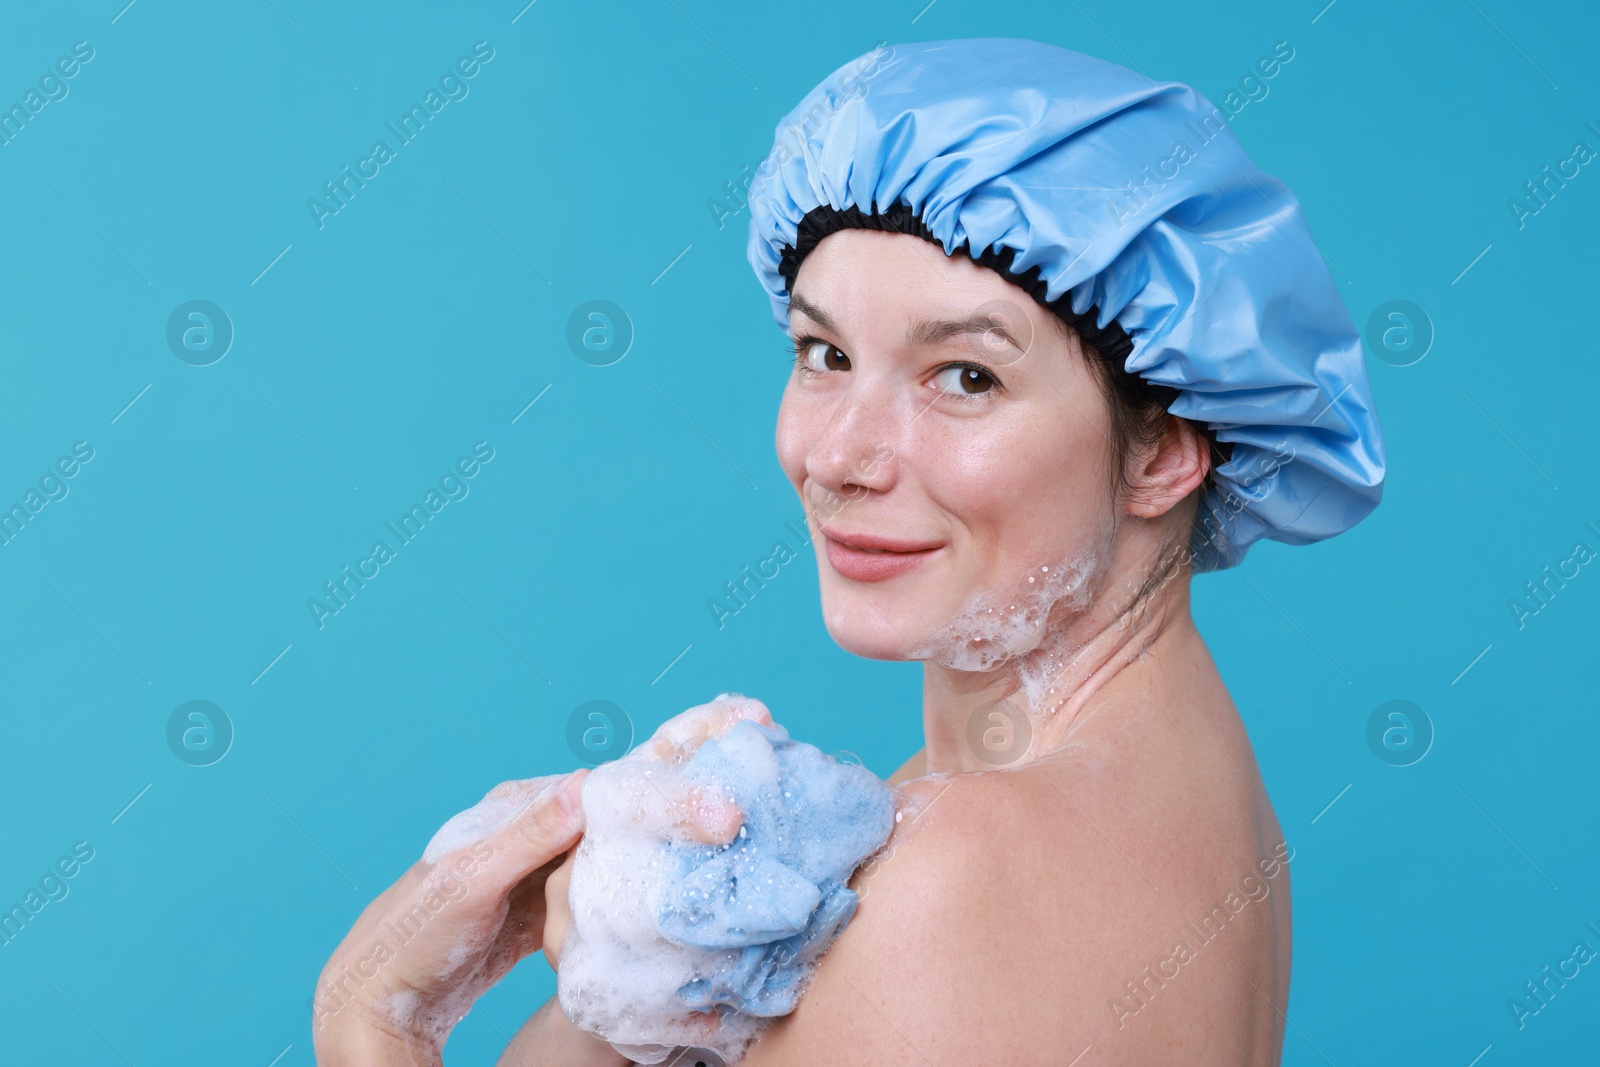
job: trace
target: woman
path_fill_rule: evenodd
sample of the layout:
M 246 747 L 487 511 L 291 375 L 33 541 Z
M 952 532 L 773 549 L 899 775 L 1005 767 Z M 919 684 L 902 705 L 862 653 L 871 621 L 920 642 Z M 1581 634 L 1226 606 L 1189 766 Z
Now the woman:
M 1353 526 L 1379 501 L 1385 461 L 1357 337 L 1288 190 L 1252 166 L 1217 110 L 1192 91 L 1037 42 L 981 38 L 878 49 L 826 79 L 780 124 L 775 150 L 752 184 L 750 258 L 795 346 L 795 368 L 778 413 L 777 452 L 813 523 L 825 621 L 838 644 L 862 657 L 923 660 L 924 747 L 897 772 L 905 814 L 885 852 L 851 881 L 864 900 L 795 1012 L 775 1024 L 744 1063 L 1277 1064 L 1290 977 L 1289 848 L 1268 801 L 1242 723 L 1189 612 L 1190 575 L 1236 563 L 1261 536 L 1302 545 Z M 567 921 L 564 855 L 581 833 L 580 815 L 543 800 L 485 839 L 494 858 L 460 903 L 440 909 L 438 943 L 473 947 L 407 950 L 354 994 L 319 1040 L 321 1062 L 433 1062 L 449 1024 L 515 960 L 541 946 L 555 966 Z M 622 1064 L 608 1046 L 573 1029 L 552 1000 L 521 1031 L 501 1062 Z M 337 978 L 385 919 L 414 909 L 421 882 L 466 846 L 421 864 L 364 915 L 323 976 Z M 657 744 L 720 735 L 728 716 L 700 708 L 665 725 Z M 391 1058 L 341 1059 L 337 1044 L 387 1040 Z M 679 833 L 719 841 L 737 829 L 736 810 L 715 826 L 682 824 Z M 421 1012 L 377 1011 L 379 992 Z

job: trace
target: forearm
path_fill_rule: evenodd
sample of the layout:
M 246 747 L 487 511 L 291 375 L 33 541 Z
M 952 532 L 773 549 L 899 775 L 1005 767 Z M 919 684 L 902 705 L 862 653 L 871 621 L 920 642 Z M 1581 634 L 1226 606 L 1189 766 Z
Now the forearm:
M 627 1067 L 632 1062 L 618 1053 L 603 1040 L 576 1027 L 565 1017 L 556 998 L 552 997 L 522 1027 L 500 1057 L 497 1067 Z
M 428 1042 L 402 1037 L 377 1027 L 355 1025 L 318 1033 L 314 1039 L 317 1067 L 443 1067 L 439 1051 Z

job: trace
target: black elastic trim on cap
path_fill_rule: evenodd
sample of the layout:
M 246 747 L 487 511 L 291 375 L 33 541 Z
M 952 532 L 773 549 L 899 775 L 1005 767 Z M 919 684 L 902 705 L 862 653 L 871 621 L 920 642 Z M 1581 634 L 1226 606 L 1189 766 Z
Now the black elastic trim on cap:
M 987 249 L 975 256 L 970 252 L 970 242 L 963 242 L 954 252 L 966 254 L 979 264 L 988 267 L 1032 296 L 1035 301 L 1067 323 L 1083 341 L 1105 358 L 1119 377 L 1118 391 L 1141 402 L 1152 400 L 1169 409 L 1181 391 L 1175 387 L 1155 383 L 1126 369 L 1126 360 L 1132 351 L 1132 339 L 1116 320 L 1104 328 L 1097 327 L 1098 308 L 1092 305 L 1083 315 L 1075 314 L 1070 305 L 1070 291 L 1054 301 L 1046 300 L 1047 284 L 1040 278 L 1041 268 L 1037 265 L 1019 273 L 1010 268 L 1017 252 L 1013 248 Z M 829 234 L 852 227 L 902 233 L 921 237 L 944 248 L 907 202 L 900 201 L 880 212 L 875 205 L 867 212 L 853 205 L 841 210 L 825 203 L 807 212 L 797 227 L 796 243 L 784 245 L 777 268 L 785 281 L 785 293 L 792 292 L 801 262 Z M 1231 459 L 1232 443 L 1217 441 L 1215 430 L 1206 423 L 1195 423 L 1210 443 L 1211 457 L 1205 485 L 1214 488 L 1217 468 Z
M 1125 362 L 1133 347 L 1131 338 L 1115 320 L 1102 329 L 1096 325 L 1099 310 L 1093 305 L 1082 316 L 1072 311 L 1069 291 L 1052 301 L 1046 299 L 1047 284 L 1042 278 L 1039 264 L 1017 273 L 1010 268 L 1017 251 L 1011 247 L 989 248 L 975 254 L 970 251 L 970 242 L 964 242 L 951 253 L 964 253 L 980 265 L 989 267 L 1033 297 L 1035 301 L 1065 321 L 1084 340 L 1125 373 Z M 801 262 L 827 235 L 852 227 L 917 235 L 944 248 L 907 202 L 901 201 L 880 212 L 875 204 L 866 212 L 853 205 L 841 210 L 825 203 L 809 211 L 798 224 L 796 243 L 784 246 L 778 268 L 786 283 L 786 293 L 792 291 Z

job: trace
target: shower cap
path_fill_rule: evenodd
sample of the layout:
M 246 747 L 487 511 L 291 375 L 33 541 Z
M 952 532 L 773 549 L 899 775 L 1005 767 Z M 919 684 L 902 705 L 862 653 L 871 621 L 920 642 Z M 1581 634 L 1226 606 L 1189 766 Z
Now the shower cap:
M 823 79 L 778 125 L 773 149 L 750 182 L 748 259 L 768 294 L 776 322 L 788 328 L 789 292 L 804 256 L 827 234 L 853 226 L 915 234 L 994 269 L 1070 323 L 1107 357 L 1152 384 L 1178 391 L 1167 410 L 1208 428 L 1226 455 L 1205 491 L 1189 543 L 1196 571 L 1230 567 L 1263 536 L 1289 544 L 1308 544 L 1345 531 L 1379 503 L 1386 461 L 1359 336 L 1290 190 L 1251 162 L 1227 123 L 1230 116 L 1186 84 L 1152 81 L 1126 68 L 1038 41 L 981 37 L 878 47 Z

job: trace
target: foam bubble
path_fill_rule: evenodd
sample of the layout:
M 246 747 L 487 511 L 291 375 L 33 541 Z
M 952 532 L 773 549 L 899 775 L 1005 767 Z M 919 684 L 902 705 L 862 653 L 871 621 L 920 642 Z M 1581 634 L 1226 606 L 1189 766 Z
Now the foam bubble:
M 912 652 L 912 658 L 937 662 L 952 669 L 970 672 L 990 671 L 1037 649 L 1046 638 L 1049 622 L 1058 603 L 1078 612 L 1089 604 L 1098 559 L 1094 554 L 1084 553 L 1053 563 L 1041 564 L 1026 572 L 1008 594 L 985 589 L 974 590 L 960 611 Z
M 587 829 L 575 858 L 569 890 L 573 921 L 561 950 L 558 999 L 571 1022 L 606 1039 L 620 1053 L 643 1065 L 661 1063 L 679 1047 L 704 1047 L 733 1064 L 774 1018 L 792 1011 L 818 959 L 854 914 L 857 897 L 845 884 L 856 868 L 885 843 L 894 825 L 894 791 L 862 766 L 836 762 L 812 746 L 793 741 L 784 728 L 745 718 L 686 757 L 657 758 L 643 748 L 591 772 L 582 790 Z M 699 845 L 669 835 L 682 816 L 732 801 L 744 816 L 740 832 L 724 845 Z
M 1082 632 L 1074 623 L 1090 614 L 1108 584 L 1116 579 L 1111 567 L 1121 521 L 1114 513 L 1106 513 L 1079 542 L 1074 551 L 1038 562 L 1007 587 L 983 586 L 972 591 L 958 612 L 909 652 L 910 658 L 932 662 L 960 672 L 988 672 L 1005 668 L 1016 683 L 1019 700 L 1035 727 L 1034 738 L 1045 736 L 1039 728 L 1066 703 L 1075 662 L 1084 649 Z

